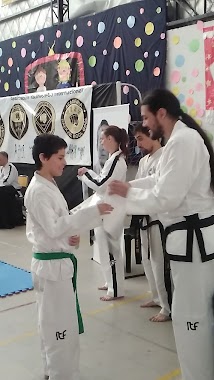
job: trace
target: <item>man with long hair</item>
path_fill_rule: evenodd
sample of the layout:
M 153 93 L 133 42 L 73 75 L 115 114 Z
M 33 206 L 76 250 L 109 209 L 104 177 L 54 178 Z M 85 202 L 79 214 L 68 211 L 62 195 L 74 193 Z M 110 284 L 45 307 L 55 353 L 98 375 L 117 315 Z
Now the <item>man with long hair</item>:
M 214 380 L 214 319 L 213 312 L 214 278 L 214 193 L 214 152 L 207 135 L 189 115 L 182 111 L 178 100 L 169 90 L 159 89 L 148 94 L 142 101 L 141 110 L 144 125 L 149 128 L 154 138 L 160 138 L 164 136 L 166 143 L 155 175 L 143 179 L 139 179 L 138 188 L 132 187 L 132 183 L 123 183 L 115 181 L 110 184 L 110 193 L 126 197 L 126 212 L 134 214 L 157 214 L 165 228 L 164 236 L 166 254 L 170 260 L 174 291 L 172 305 L 172 318 L 176 344 L 182 375 L 182 380 Z

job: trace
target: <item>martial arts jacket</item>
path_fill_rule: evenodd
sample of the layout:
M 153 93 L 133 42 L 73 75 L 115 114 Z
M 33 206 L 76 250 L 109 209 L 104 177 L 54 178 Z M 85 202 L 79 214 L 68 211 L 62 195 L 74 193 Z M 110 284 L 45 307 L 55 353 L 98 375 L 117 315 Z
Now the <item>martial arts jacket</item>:
M 197 131 L 187 127 L 180 119 L 175 125 L 168 141 L 164 148 L 155 174 L 152 176 L 130 182 L 131 186 L 128 192 L 126 200 L 126 212 L 129 214 L 140 214 L 147 215 L 158 214 L 158 218 L 165 227 L 173 225 L 176 223 L 186 220 L 185 216 L 196 214 L 202 219 L 214 214 L 214 195 L 210 187 L 211 176 L 209 162 L 210 156 L 202 138 Z M 185 255 L 186 249 L 186 241 L 187 231 L 181 230 L 170 234 L 167 239 L 167 251 L 175 255 Z M 211 228 L 213 232 L 213 225 L 203 230 L 204 235 L 208 234 Z M 207 246 L 206 249 L 209 254 L 212 247 Z M 208 239 L 208 246 L 210 240 Z
M 138 170 L 135 179 L 139 179 L 147 177 L 155 174 L 157 167 L 159 161 L 162 153 L 163 148 L 159 148 L 153 155 L 148 154 L 142 158 L 141 159 L 139 163 Z M 144 230 L 146 231 L 141 231 L 142 233 L 142 241 L 144 249 L 148 251 L 148 257 L 150 256 L 149 239 L 150 235 L 149 234 L 149 230 Z M 144 217 L 146 218 L 142 218 L 142 226 L 146 227 L 150 222 L 154 222 L 159 223 L 157 214 L 153 214 L 155 215 L 151 215 Z
M 121 155 L 121 151 L 117 151 L 109 157 L 99 175 L 92 170 L 89 170 L 80 178 L 87 186 L 95 191 L 100 195 L 104 195 L 107 189 L 109 183 L 113 180 L 118 180 L 125 181 L 126 179 L 127 165 L 123 155 Z
M 63 252 L 72 253 L 74 247 L 69 246 L 68 241 L 69 237 L 91 229 L 97 227 L 101 224 L 101 218 L 97 206 L 91 206 L 70 215 L 67 204 L 62 194 L 58 188 L 55 182 L 51 182 L 36 173 L 30 183 L 26 192 L 24 201 L 27 211 L 27 217 L 26 232 L 28 240 L 33 244 L 33 252 L 40 253 Z M 61 279 L 73 278 L 73 264 L 71 260 L 67 259 L 48 261 L 37 260 L 33 258 L 32 261 L 31 270 L 39 276 L 54 281 Z
M 138 170 L 135 179 L 141 179 L 155 174 L 162 152 L 163 148 L 160 148 L 152 155 L 149 154 L 145 156 L 140 160 Z M 152 220 L 157 220 L 158 216 L 157 215 L 153 215 L 151 216 Z
M 12 186 L 16 189 L 20 189 L 21 187 L 18 183 L 18 172 L 15 166 L 11 163 L 7 163 L 4 167 L 2 166 L 0 170 L 0 186 L 7 186 L 11 185 Z
M 124 157 L 119 150 L 111 155 L 105 164 L 99 175 L 98 175 L 92 170 L 88 170 L 88 172 L 80 178 L 85 184 L 96 192 L 91 202 L 98 202 L 102 199 L 103 201 L 112 205 L 114 209 L 111 214 L 103 216 L 103 227 L 105 231 L 115 239 L 119 239 L 124 223 L 124 218 L 118 219 L 118 207 L 122 206 L 123 208 L 124 202 L 118 195 L 108 197 L 108 185 L 112 180 L 116 180 L 125 181 L 126 179 L 127 165 Z M 114 223 L 116 216 L 117 223 Z
M 160 148 L 153 154 L 152 155 L 148 154 L 146 156 L 142 157 L 139 163 L 137 174 L 136 173 L 135 179 L 140 179 L 155 174 L 158 163 L 162 153 L 163 148 Z

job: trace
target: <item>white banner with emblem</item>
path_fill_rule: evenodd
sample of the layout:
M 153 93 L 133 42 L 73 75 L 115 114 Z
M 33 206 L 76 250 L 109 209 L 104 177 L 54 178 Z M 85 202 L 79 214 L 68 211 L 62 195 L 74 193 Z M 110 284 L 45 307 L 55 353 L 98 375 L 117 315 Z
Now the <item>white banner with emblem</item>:
M 57 135 L 61 137 L 67 142 L 68 146 L 66 153 L 66 160 L 68 165 L 82 165 L 87 166 L 91 165 L 90 142 L 90 120 L 92 92 L 92 86 L 79 87 L 53 91 L 0 98 L 0 150 L 8 153 L 10 161 L 16 163 L 34 163 L 32 156 L 32 148 L 35 137 L 43 133 L 49 133 Z

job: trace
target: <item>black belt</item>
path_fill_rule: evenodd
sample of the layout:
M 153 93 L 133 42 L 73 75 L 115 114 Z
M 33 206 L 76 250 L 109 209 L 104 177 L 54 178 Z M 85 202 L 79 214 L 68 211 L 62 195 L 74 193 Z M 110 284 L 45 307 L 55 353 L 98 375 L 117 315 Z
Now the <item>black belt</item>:
M 193 245 L 194 233 L 195 233 L 201 257 L 202 262 L 210 261 L 214 259 L 214 253 L 208 254 L 206 253 L 203 235 L 201 229 L 214 225 L 214 215 L 203 219 L 199 218 L 198 214 L 193 214 L 195 215 L 185 216 L 186 221 L 176 223 L 166 228 L 164 234 L 164 243 L 165 251 L 169 259 L 175 261 L 192 262 L 193 256 Z M 186 254 L 185 256 L 169 254 L 166 250 L 166 241 L 169 234 L 175 231 L 179 231 L 180 230 L 187 230 L 186 247 Z
M 147 215 L 143 215 L 145 216 L 140 216 L 140 218 L 139 225 L 141 230 L 146 231 L 147 231 L 148 247 L 148 259 L 150 259 L 150 243 L 149 228 L 155 225 L 158 225 L 160 230 L 161 239 L 163 248 L 164 246 L 165 239 L 164 234 L 164 228 L 162 224 L 159 220 L 150 221 L 150 217 Z M 147 224 L 145 226 L 143 225 L 145 219 Z

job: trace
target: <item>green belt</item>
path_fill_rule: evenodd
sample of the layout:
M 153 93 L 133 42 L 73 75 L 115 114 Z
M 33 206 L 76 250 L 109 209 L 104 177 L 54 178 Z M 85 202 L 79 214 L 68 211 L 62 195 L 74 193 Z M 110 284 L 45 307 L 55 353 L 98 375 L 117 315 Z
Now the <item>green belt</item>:
M 35 259 L 42 260 L 53 260 L 66 258 L 70 258 L 73 264 L 74 270 L 74 274 L 72 280 L 74 292 L 76 293 L 76 308 L 78 320 L 79 330 L 79 334 L 82 334 L 84 331 L 84 327 L 80 309 L 77 292 L 76 287 L 77 289 L 77 260 L 74 254 L 63 252 L 51 252 L 47 253 L 34 253 L 33 256 Z

